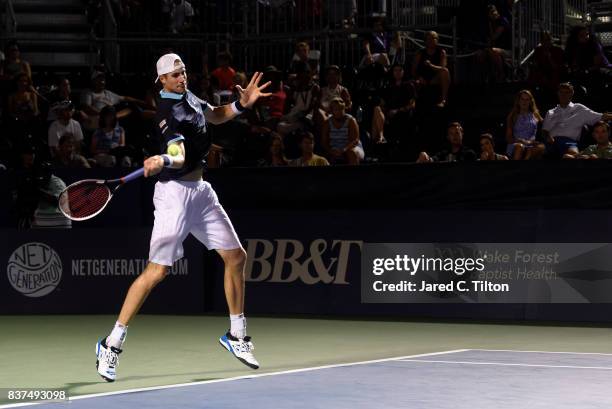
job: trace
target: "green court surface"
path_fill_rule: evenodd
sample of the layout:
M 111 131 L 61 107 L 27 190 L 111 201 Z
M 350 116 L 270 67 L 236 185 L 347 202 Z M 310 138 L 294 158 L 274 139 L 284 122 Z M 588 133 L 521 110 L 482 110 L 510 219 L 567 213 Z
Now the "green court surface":
M 76 316 L 0 316 L 0 388 L 50 388 L 67 390 L 70 396 L 200 381 L 319 366 L 460 349 L 489 349 L 612 353 L 612 330 L 608 328 L 556 326 L 405 322 L 293 318 L 248 318 L 249 332 L 256 346 L 255 354 L 262 366 L 258 371 L 249 370 L 218 345 L 217 339 L 227 330 L 228 318 L 216 316 L 138 316 L 130 326 L 118 370 L 118 381 L 106 384 L 96 373 L 94 348 L 96 341 L 110 330 L 116 318 L 112 316 Z M 9 402 L 0 399 L 0 404 Z

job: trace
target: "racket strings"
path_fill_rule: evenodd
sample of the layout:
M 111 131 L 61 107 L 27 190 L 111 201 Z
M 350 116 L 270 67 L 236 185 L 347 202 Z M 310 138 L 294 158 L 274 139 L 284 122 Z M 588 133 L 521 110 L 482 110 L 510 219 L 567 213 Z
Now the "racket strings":
M 75 218 L 82 218 L 90 216 L 94 214 L 104 207 L 107 202 L 110 195 L 110 191 L 104 184 L 95 183 L 84 183 L 72 186 L 67 189 L 65 193 L 65 200 L 60 200 L 60 204 L 65 212 L 67 214 Z

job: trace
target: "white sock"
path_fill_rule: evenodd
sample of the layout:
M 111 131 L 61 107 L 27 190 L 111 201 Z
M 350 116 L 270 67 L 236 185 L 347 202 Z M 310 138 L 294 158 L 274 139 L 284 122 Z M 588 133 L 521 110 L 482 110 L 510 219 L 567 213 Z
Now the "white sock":
M 244 338 L 246 335 L 246 319 L 243 313 L 236 315 L 230 314 L 230 325 L 231 323 L 230 331 L 231 335 L 237 338 Z
M 126 337 L 128 327 L 124 325 L 117 321 L 111 333 L 107 338 L 106 342 L 108 346 L 112 346 L 116 348 L 121 349 Z

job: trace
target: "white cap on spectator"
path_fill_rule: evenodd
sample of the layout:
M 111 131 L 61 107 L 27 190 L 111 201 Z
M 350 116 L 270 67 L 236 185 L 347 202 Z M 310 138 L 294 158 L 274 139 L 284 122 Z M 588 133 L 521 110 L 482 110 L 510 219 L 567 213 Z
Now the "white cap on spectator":
M 156 66 L 158 78 L 157 76 L 156 82 L 158 81 L 160 76 L 166 74 L 173 72 L 180 69 L 184 69 L 185 65 L 178 54 L 170 53 L 164 55 L 158 59 Z

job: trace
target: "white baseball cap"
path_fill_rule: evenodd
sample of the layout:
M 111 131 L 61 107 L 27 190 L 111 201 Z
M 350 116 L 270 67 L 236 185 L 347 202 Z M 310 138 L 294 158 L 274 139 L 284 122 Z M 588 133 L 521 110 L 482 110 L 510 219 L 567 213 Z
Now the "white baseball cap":
M 185 65 L 179 55 L 172 53 L 167 54 L 159 58 L 156 64 L 157 72 L 158 78 L 157 76 L 156 83 L 159 79 L 159 76 L 173 72 L 180 69 L 185 69 Z

